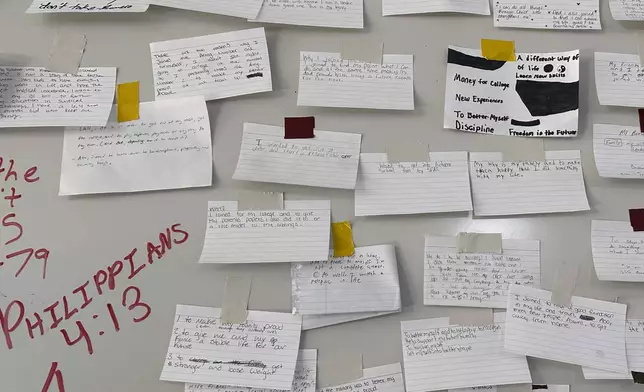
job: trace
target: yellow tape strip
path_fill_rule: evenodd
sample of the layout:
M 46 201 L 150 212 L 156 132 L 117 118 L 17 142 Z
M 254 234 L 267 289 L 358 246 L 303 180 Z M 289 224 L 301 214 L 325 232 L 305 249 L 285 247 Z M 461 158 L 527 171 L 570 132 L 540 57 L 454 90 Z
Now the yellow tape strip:
M 351 223 L 347 221 L 332 223 L 332 231 L 334 247 L 334 257 L 339 257 L 350 256 L 355 253 L 355 248 L 352 235 L 352 230 Z
M 515 52 L 515 48 L 514 41 L 493 40 L 489 39 L 481 39 L 481 46 L 482 56 L 488 60 L 509 61 L 516 61 Z
M 117 85 L 117 112 L 118 122 L 125 122 L 139 119 L 139 81 L 126 83 Z

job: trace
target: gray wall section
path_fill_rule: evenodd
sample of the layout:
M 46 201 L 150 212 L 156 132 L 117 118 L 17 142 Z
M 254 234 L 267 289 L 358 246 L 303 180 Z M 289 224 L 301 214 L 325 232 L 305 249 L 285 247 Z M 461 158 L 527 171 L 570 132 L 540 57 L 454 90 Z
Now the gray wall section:
M 248 275 L 254 278 L 250 309 L 290 312 L 290 277 L 288 265 L 259 265 L 217 266 L 197 264 L 203 240 L 207 200 L 226 199 L 235 188 L 286 192 L 286 199 L 331 198 L 336 218 L 353 218 L 353 194 L 349 191 L 232 182 L 231 177 L 237 160 L 243 121 L 280 125 L 286 115 L 315 115 L 320 129 L 363 133 L 363 152 L 383 152 L 388 143 L 402 138 L 429 142 L 433 151 L 509 149 L 514 143 L 507 138 L 467 134 L 441 129 L 447 44 L 476 47 L 481 37 L 515 39 L 518 51 L 547 51 L 582 50 L 580 136 L 576 139 L 546 140 L 547 149 L 581 149 L 592 212 L 474 220 L 463 214 L 360 218 L 353 220 L 357 245 L 396 243 L 404 308 L 403 313 L 303 333 L 302 348 L 318 348 L 320 360 L 363 353 L 365 367 L 402 361 L 399 321 L 449 315 L 452 308 L 422 306 L 423 234 L 452 235 L 461 230 L 502 232 L 504 237 L 540 239 L 542 248 L 542 286 L 548 289 L 562 260 L 575 260 L 583 265 L 575 294 L 604 299 L 643 297 L 641 285 L 598 281 L 592 267 L 589 221 L 596 218 L 626 220 L 628 207 L 641 207 L 644 192 L 640 182 L 598 179 L 592 156 L 592 123 L 638 124 L 635 109 L 599 107 L 594 89 L 593 51 L 637 53 L 635 30 L 644 24 L 615 22 L 611 19 L 607 2 L 602 1 L 603 30 L 577 32 L 495 29 L 491 17 L 456 15 L 420 15 L 382 18 L 378 0 L 365 0 L 366 29 L 358 31 L 267 25 L 267 32 L 275 92 L 208 102 L 214 144 L 215 178 L 211 188 L 129 194 L 57 197 L 63 130 L 59 129 L 0 129 L 0 157 L 13 158 L 22 170 L 37 164 L 41 180 L 35 183 L 3 184 L 4 189 L 13 185 L 23 195 L 14 208 L 25 232 L 19 242 L 0 249 L 2 256 L 26 246 L 51 249 L 46 280 L 42 281 L 40 260 L 31 261 L 19 278 L 12 277 L 20 262 L 13 258 L 0 268 L 0 305 L 4 308 L 13 299 L 23 300 L 29 318 L 42 310 L 66 295 L 71 306 L 81 303 L 71 291 L 137 247 L 136 264 L 146 262 L 146 241 L 157 241 L 158 233 L 178 222 L 191 235 L 186 243 L 174 246 L 164 257 L 128 281 L 126 268 L 116 279 L 115 289 L 98 296 L 94 288 L 87 288 L 94 301 L 74 317 L 82 322 L 92 339 L 94 354 L 89 356 L 83 343 L 67 347 L 59 328 L 67 328 L 72 339 L 79 333 L 73 319 L 30 340 L 24 323 L 11 335 L 14 348 L 8 351 L 0 335 L 0 391 L 40 391 L 52 361 L 59 361 L 67 391 L 114 391 L 179 392 L 183 385 L 158 381 L 171 330 L 175 303 L 220 306 L 225 275 Z M 87 34 L 88 44 L 83 66 L 118 66 L 120 81 L 141 80 L 141 100 L 154 99 L 149 46 L 151 42 L 257 27 L 240 19 L 155 7 L 143 14 L 65 15 L 24 15 L 29 0 L 0 1 L 0 65 L 44 65 L 55 30 Z M 358 39 L 369 45 L 384 41 L 385 52 L 415 55 L 416 110 L 412 112 L 375 111 L 296 107 L 299 50 L 338 50 L 345 39 Z M 579 366 L 529 359 L 535 383 L 573 384 L 573 391 L 638 391 L 628 382 L 584 382 Z M 150 305 L 153 313 L 141 324 L 131 321 L 145 310 L 129 311 L 121 305 L 122 292 L 131 284 L 141 289 L 141 300 Z M 112 303 L 120 322 L 120 332 L 115 332 L 106 309 Z M 319 375 L 322 382 L 337 370 L 326 368 Z M 0 234 L 5 238 L 13 233 L 3 228 Z M 134 299 L 130 290 L 128 304 Z

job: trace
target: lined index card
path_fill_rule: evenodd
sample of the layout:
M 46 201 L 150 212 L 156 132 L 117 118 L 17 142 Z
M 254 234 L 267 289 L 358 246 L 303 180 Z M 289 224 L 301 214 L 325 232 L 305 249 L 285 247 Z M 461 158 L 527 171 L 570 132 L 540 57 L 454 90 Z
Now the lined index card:
M 593 259 L 598 280 L 637 282 L 644 282 L 644 232 L 634 232 L 629 222 L 593 220 L 591 226 L 591 239 Z
M 617 373 L 586 367 L 582 368 L 585 379 L 632 379 L 631 371 L 636 372 L 644 372 L 644 319 L 628 319 L 626 330 L 626 350 L 628 366 L 628 372 Z
M 361 134 L 326 131 L 315 129 L 315 137 L 307 139 L 284 139 L 284 127 L 248 123 L 244 123 L 240 154 L 233 179 L 255 181 L 348 189 L 355 189 L 361 143 Z
M 420 392 L 481 386 L 532 383 L 526 356 L 508 353 L 503 350 L 504 321 L 505 313 L 494 313 L 494 324 L 475 326 L 464 326 L 450 325 L 449 317 L 441 318 L 406 321 L 401 322 L 401 326 L 406 392 Z
M 472 211 L 472 202 L 467 160 L 467 152 L 430 152 L 426 162 L 389 162 L 386 153 L 361 153 L 355 195 L 355 216 L 431 213 L 466 211 Z
M 172 381 L 203 384 L 219 384 L 246 387 L 288 390 L 292 388 L 300 341 L 301 327 L 301 317 L 285 313 L 249 311 L 247 321 L 240 324 L 225 323 L 220 319 L 221 309 L 197 306 L 177 305 L 170 342 L 160 379 L 164 381 Z
M 195 11 L 224 15 L 245 18 L 252 18 L 256 17 L 264 0 L 147 0 L 150 4 Z
M 150 43 L 155 90 L 155 96 L 157 100 L 198 95 L 202 95 L 208 100 L 218 99 L 268 91 L 272 91 L 272 82 L 268 50 L 264 28 L 256 28 L 218 34 L 160 42 Z
M 638 55 L 599 52 L 595 52 L 595 82 L 598 99 L 601 105 L 622 106 L 639 108 L 644 107 L 644 69 L 640 64 L 640 59 Z
M 382 0 L 382 16 L 410 14 L 430 13 L 441 12 L 452 12 L 485 15 L 490 15 L 490 9 L 489 2 L 485 0 Z
M 300 0 L 265 0 L 256 19 L 250 19 L 251 22 L 260 22 L 322 27 L 345 28 L 363 28 L 363 0 L 352 0 L 334 1 L 330 2 L 325 0 L 308 0 L 304 2 Z
M 297 359 L 291 392 L 316 392 L 317 349 L 301 349 Z M 205 384 L 185 383 L 185 392 L 196 392 L 200 391 L 209 392 L 276 392 L 280 390 L 276 389 L 266 389 L 239 387 L 213 384 Z
M 588 29 L 601 29 L 599 6 L 599 0 L 577 0 L 573 1 L 541 0 L 494 0 L 494 27 L 532 28 L 537 29 L 565 29 L 569 30 Z
M 364 378 L 340 385 L 323 388 L 318 390 L 320 392 L 343 392 L 347 391 L 356 392 L 405 392 L 403 381 L 402 369 L 400 363 L 395 363 L 386 365 L 363 369 Z
M 622 20 L 639 21 L 644 20 L 644 3 L 638 0 L 609 0 L 609 5 L 610 9 L 613 19 L 618 20 Z
M 116 81 L 116 68 L 80 68 L 77 75 L 54 73 L 39 67 L 0 67 L 0 127 L 74 126 L 103 126 L 107 123 L 113 103 Z
M 312 52 L 300 52 L 300 67 L 297 106 L 308 106 L 406 110 L 414 110 L 413 63 L 413 55 L 382 55 L 382 64 L 369 63 L 356 60 L 341 59 L 341 53 Z
M 590 209 L 586 194 L 579 150 L 573 151 L 545 151 L 545 161 L 502 161 L 502 153 L 470 153 L 470 172 L 475 216 L 486 216 L 526 214 L 580 211 Z
M 504 343 L 504 349 L 509 352 L 616 372 L 627 372 L 627 363 L 625 345 L 626 305 L 622 304 L 573 296 L 569 306 L 556 305 L 550 301 L 552 292 L 526 286 L 511 285 L 508 297 L 506 333 Z
M 258 210 L 239 210 L 237 201 L 210 201 L 208 205 L 208 220 L 203 250 L 199 262 L 204 263 L 253 263 L 294 262 L 323 260 L 328 258 L 330 233 L 330 204 L 328 200 L 318 201 L 288 200 L 284 203 L 284 209 L 268 211 Z
M 350 313 L 341 314 L 319 315 L 306 315 L 302 316 L 303 320 L 302 330 L 309 330 L 355 321 L 386 315 L 400 312 L 398 311 L 388 311 L 384 312 L 372 312 Z
M 595 161 L 598 172 L 601 177 L 644 179 L 644 136 L 639 127 L 598 124 L 594 124 L 593 129 L 593 142 Z
M 34 0 L 25 13 L 56 13 L 65 12 L 88 13 L 119 12 L 143 12 L 147 11 L 149 4 L 140 0 L 84 0 L 80 1 L 58 0 Z
M 539 240 L 502 239 L 502 254 L 482 253 L 457 253 L 456 236 L 425 236 L 424 291 L 424 305 L 462 306 L 496 308 L 505 308 L 507 304 L 507 294 L 510 283 L 539 287 L 540 283 L 540 255 Z
M 343 257 L 333 257 L 331 251 L 328 259 L 306 263 L 291 263 L 293 309 L 294 313 L 309 315 L 387 311 L 401 310 L 400 292 L 395 251 L 394 246 L 390 244 L 373 246 L 357 247 L 354 255 Z

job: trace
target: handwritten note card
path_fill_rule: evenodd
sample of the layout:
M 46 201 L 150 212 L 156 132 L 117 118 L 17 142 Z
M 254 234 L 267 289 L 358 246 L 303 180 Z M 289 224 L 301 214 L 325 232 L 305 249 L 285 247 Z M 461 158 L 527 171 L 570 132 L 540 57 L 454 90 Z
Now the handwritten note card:
M 300 61 L 299 84 L 297 106 L 345 107 L 354 108 L 408 110 L 414 110 L 413 77 L 413 55 L 383 55 L 382 64 L 367 63 L 362 61 L 342 59 L 340 53 L 308 52 L 300 52 Z
M 324 388 L 317 390 L 320 392 L 343 392 L 347 391 L 356 392 L 405 392 L 402 371 L 400 363 L 392 364 L 363 369 L 364 377 L 358 380 L 343 384 Z
M 363 28 L 363 0 L 264 0 L 262 7 L 256 18 L 249 21 L 254 22 L 259 22 L 337 28 Z
M 480 49 L 470 49 L 451 46 L 448 49 L 444 119 L 444 128 L 477 133 L 530 137 L 569 137 L 576 136 L 578 132 L 579 98 L 579 51 L 548 53 L 516 53 L 516 61 L 503 62 L 484 58 Z
M 450 325 L 449 318 L 441 318 L 407 321 L 401 322 L 401 327 L 406 388 L 406 392 L 418 392 L 492 385 L 531 383 L 531 377 L 525 356 L 503 352 L 504 313 L 495 313 L 494 324 L 475 326 L 464 326 Z
M 539 287 L 540 283 L 540 257 L 539 240 L 529 240 L 503 239 L 503 254 L 479 253 L 457 253 L 456 236 L 425 236 L 424 289 L 424 305 L 461 306 L 495 308 L 505 308 L 507 303 L 507 294 L 510 283 Z
M 570 30 L 585 29 L 601 29 L 599 9 L 599 0 L 577 0 L 573 1 L 539 0 L 494 0 L 494 27 L 501 27 L 529 28 L 538 29 L 566 29 Z
M 22 67 L 0 67 L 0 127 L 74 126 L 104 126 L 107 122 L 113 103 L 116 79 L 116 68 L 80 68 L 77 75 L 47 72 L 44 68 Z
M 60 195 L 70 195 L 94 193 L 128 192 L 208 186 L 212 184 L 212 155 L 209 117 L 203 96 L 173 100 L 140 103 L 140 120 L 119 123 L 116 118 L 117 112 L 115 107 L 107 126 L 99 127 L 66 128 L 64 137 L 60 184 Z
M 609 5 L 610 9 L 613 19 L 617 20 L 621 20 L 640 21 L 644 20 L 644 4 L 639 0 L 609 0 Z
M 143 12 L 147 11 L 149 4 L 140 0 L 84 0 L 80 1 L 58 0 L 34 0 L 25 13 L 46 13 L 69 12 L 86 12 L 90 13 L 107 12 Z
M 203 95 L 208 100 L 218 99 L 261 92 L 272 91 L 272 82 L 269 58 L 264 27 L 219 34 L 160 42 L 150 44 L 155 88 L 155 95 L 157 100 L 198 95 Z
M 644 372 L 644 319 L 628 319 L 626 330 L 626 348 L 628 367 L 628 372 L 617 373 L 604 371 L 597 369 L 585 367 L 582 368 L 585 379 L 632 379 L 631 371 L 638 372 Z
M 446 392 L 497 392 L 497 389 L 498 390 L 496 386 L 480 386 L 478 387 L 461 388 L 457 389 L 450 389 Z M 550 392 L 552 391 L 547 391 Z
M 640 64 L 640 59 L 638 55 L 611 53 L 595 52 L 595 82 L 598 99 L 601 105 L 623 106 L 640 108 L 644 106 L 644 68 Z
M 593 129 L 593 142 L 595 161 L 598 172 L 601 177 L 644 179 L 644 135 L 638 127 L 598 124 L 594 124 Z
M 598 280 L 640 282 L 644 282 L 644 232 L 634 232 L 629 222 L 593 220 L 591 227 L 591 238 L 593 259 Z
M 431 213 L 465 211 L 472 211 L 472 202 L 468 175 L 467 152 L 430 152 L 426 162 L 389 162 L 386 153 L 365 153 L 361 155 L 355 194 L 355 216 Z
M 306 263 L 291 263 L 293 308 L 294 312 L 304 315 L 350 313 L 400 310 L 401 302 L 395 250 L 392 244 L 360 247 L 356 247 L 354 256 L 340 257 L 332 257 L 331 251 L 328 259 Z
M 545 161 L 502 161 L 502 153 L 470 153 L 470 172 L 475 215 L 482 216 L 528 214 L 581 211 L 590 209 L 587 198 L 582 171 L 580 151 L 545 151 Z
M 552 292 L 526 286 L 511 285 L 508 298 L 506 331 L 504 345 L 505 350 L 514 353 L 617 372 L 627 371 L 627 364 L 625 346 L 626 305 L 573 296 L 569 306 L 561 306 L 550 302 Z
M 317 349 L 301 349 L 299 353 L 296 364 L 294 377 L 292 385 L 291 392 L 316 392 Z M 224 385 L 210 384 L 203 384 L 185 383 L 185 392 L 196 392 L 200 391 L 207 392 L 279 392 L 282 390 L 274 389 L 266 389 L 237 387 Z
M 169 7 L 189 10 L 217 14 L 245 18 L 252 18 L 256 17 L 264 0 L 147 0 L 151 4 Z
M 301 333 L 301 317 L 285 313 L 249 311 L 247 321 L 241 324 L 223 323 L 220 318 L 221 309 L 186 305 L 177 305 L 171 338 L 160 379 L 164 381 L 172 381 L 203 384 L 218 384 L 245 387 L 290 390 L 293 384 Z
M 319 201 L 286 200 L 284 204 L 284 209 L 268 211 L 260 210 L 238 210 L 238 203 L 234 201 L 209 201 L 206 235 L 200 263 L 252 263 L 313 261 L 327 259 L 329 250 L 330 224 L 330 204 L 329 200 Z
M 430 13 L 441 12 L 452 12 L 485 15 L 490 15 L 490 9 L 489 2 L 484 0 L 382 0 L 382 16 L 410 14 Z
M 303 320 L 302 330 L 309 330 L 355 321 L 381 316 L 394 313 L 398 313 L 398 311 L 387 311 L 385 312 L 372 312 L 350 313 L 340 314 L 318 315 L 306 315 L 302 316 Z
M 315 130 L 315 137 L 310 139 L 284 139 L 284 127 L 248 123 L 244 123 L 239 161 L 232 179 L 335 188 L 354 189 L 356 182 L 361 143 L 361 134 Z

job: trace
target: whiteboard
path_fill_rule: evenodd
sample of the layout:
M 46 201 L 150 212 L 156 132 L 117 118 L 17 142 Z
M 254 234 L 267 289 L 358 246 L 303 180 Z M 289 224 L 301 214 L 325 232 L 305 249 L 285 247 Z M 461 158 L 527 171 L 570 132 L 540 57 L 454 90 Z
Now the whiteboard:
M 628 220 L 627 208 L 642 207 L 644 189 L 640 182 L 599 179 L 592 156 L 592 123 L 638 125 L 635 109 L 599 107 L 594 89 L 592 52 L 597 51 L 637 53 L 635 29 L 643 25 L 615 22 L 610 15 L 607 2 L 602 2 L 603 31 L 579 32 L 495 29 L 491 17 L 464 15 L 419 15 L 382 18 L 379 0 L 365 0 L 365 30 L 353 31 L 273 25 L 266 25 L 275 92 L 208 102 L 214 145 L 214 185 L 209 188 L 129 194 L 58 197 L 63 129 L 0 129 L 0 158 L 14 160 L 18 173 L 37 165 L 39 180 L 32 183 L 1 179 L 4 197 L 13 186 L 22 197 L 15 201 L 16 218 L 23 228 L 21 239 L 0 249 L 0 305 L 4 310 L 13 299 L 24 302 L 26 317 L 36 323 L 34 312 L 40 313 L 47 328 L 52 321 L 43 310 L 59 300 L 56 314 L 64 317 L 63 297 L 67 299 L 69 313 L 84 301 L 72 291 L 88 281 L 87 292 L 94 296 L 91 303 L 56 327 L 30 337 L 24 322 L 11 335 L 13 349 L 7 349 L 4 335 L 0 341 L 0 391 L 41 391 L 53 361 L 64 376 L 65 391 L 126 391 L 183 392 L 182 384 L 158 381 L 171 332 L 176 303 L 220 307 L 226 275 L 254 277 L 249 309 L 290 312 L 290 265 L 197 265 L 204 237 L 207 200 L 225 200 L 238 190 L 284 191 L 286 199 L 331 198 L 334 216 L 354 220 L 354 239 L 358 246 L 387 243 L 396 244 L 404 312 L 311 331 L 303 333 L 302 348 L 318 348 L 320 360 L 363 354 L 365 367 L 402 361 L 399 321 L 449 315 L 453 308 L 423 306 L 423 248 L 424 234 L 453 235 L 460 230 L 502 232 L 505 238 L 541 239 L 542 287 L 550 288 L 558 263 L 565 260 L 579 261 L 583 268 L 574 294 L 607 300 L 644 297 L 641 287 L 633 283 L 599 282 L 593 270 L 590 243 L 590 219 Z M 477 48 L 481 37 L 515 40 L 518 51 L 552 51 L 581 49 L 580 136 L 574 139 L 544 141 L 547 149 L 581 149 L 591 207 L 590 212 L 472 220 L 465 214 L 354 218 L 352 191 L 248 183 L 231 181 L 239 151 L 243 121 L 279 125 L 285 116 L 315 115 L 320 129 L 363 133 L 363 152 L 384 152 L 388 143 L 402 139 L 427 142 L 433 151 L 490 149 L 493 143 L 513 145 L 505 138 L 469 134 L 442 129 L 447 44 Z M 28 0 L 5 0 L 0 3 L 0 65 L 44 65 L 56 30 L 87 35 L 88 43 L 82 66 L 118 66 L 120 82 L 141 80 L 141 100 L 154 100 L 149 43 L 256 27 L 240 19 L 152 6 L 144 14 L 79 15 L 24 15 Z M 384 42 L 385 52 L 415 55 L 416 111 L 404 112 L 296 107 L 299 50 L 339 51 L 343 40 L 360 39 L 366 46 Z M 529 358 L 534 383 L 573 384 L 572 391 L 639 390 L 628 381 L 584 381 L 579 367 Z M 175 225 L 189 234 L 184 243 L 172 245 L 161 259 L 147 265 L 147 241 L 159 245 L 159 234 Z M 136 247 L 135 268 L 145 265 L 131 280 L 129 261 L 116 277 L 113 291 L 106 283 L 98 296 L 93 276 L 127 256 Z M 50 250 L 46 279 L 42 280 L 42 260 L 32 259 L 16 279 L 21 257 L 6 259 L 7 254 L 30 247 Z M 72 340 L 79 336 L 76 321 L 81 321 L 92 341 L 92 356 L 83 341 L 68 347 L 60 329 L 67 329 Z M 132 321 L 148 312 L 143 305 L 128 311 L 137 291 L 129 288 L 124 308 L 121 298 L 129 286 L 137 287 L 151 312 L 141 323 Z M 320 384 L 343 369 L 319 369 Z M 15 227 L 1 227 L 0 237 L 15 236 Z M 115 329 L 107 304 L 120 322 L 118 333 Z M 183 235 L 175 232 L 172 239 L 181 240 Z M 6 201 L 0 211 L 6 214 Z

